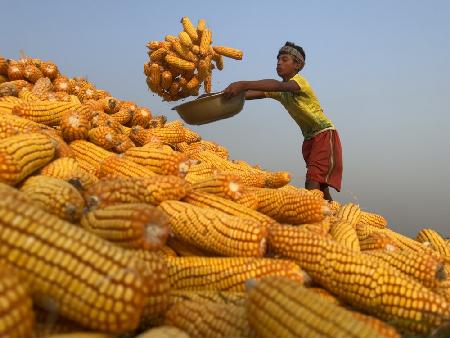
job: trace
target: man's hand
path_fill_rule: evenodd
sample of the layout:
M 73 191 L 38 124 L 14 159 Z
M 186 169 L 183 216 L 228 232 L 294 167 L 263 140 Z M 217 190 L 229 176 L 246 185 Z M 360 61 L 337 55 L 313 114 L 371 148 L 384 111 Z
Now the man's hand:
M 226 98 L 230 98 L 237 95 L 243 91 L 245 91 L 245 87 L 243 82 L 241 81 L 237 81 L 239 82 L 234 82 L 230 84 L 227 88 L 224 89 L 223 94 Z

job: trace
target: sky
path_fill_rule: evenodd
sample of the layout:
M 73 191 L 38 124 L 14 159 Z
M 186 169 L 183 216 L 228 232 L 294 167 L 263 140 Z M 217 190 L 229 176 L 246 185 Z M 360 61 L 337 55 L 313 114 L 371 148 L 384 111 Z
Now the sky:
M 195 24 L 202 17 L 212 32 L 213 45 L 227 45 L 244 50 L 244 59 L 239 61 L 226 58 L 224 71 L 213 70 L 213 91 L 221 91 L 232 81 L 276 78 L 276 52 L 288 40 L 302 46 L 306 53 L 306 65 L 301 73 L 310 83 L 326 114 L 337 127 L 342 141 L 344 169 L 342 192 L 331 191 L 333 198 L 342 203 L 357 203 L 362 210 L 383 214 L 393 230 L 412 237 L 422 228 L 431 228 L 450 238 L 450 19 L 450 1 L 371 1 L 367 0 L 331 1 L 151 1 L 10 1 L 0 0 L 2 15 L 0 22 L 0 56 L 17 59 L 21 50 L 28 56 L 54 61 L 66 76 L 85 76 L 99 88 L 108 90 L 118 99 L 131 100 L 150 109 L 154 115 L 166 115 L 169 120 L 180 118 L 171 108 L 177 104 L 164 102 L 147 90 L 143 68 L 148 59 L 146 43 L 151 40 L 163 40 L 166 34 L 177 35 L 182 29 L 180 18 L 188 15 Z M 302 136 L 299 128 L 280 104 L 274 100 L 264 99 L 246 102 L 242 111 L 232 118 L 201 126 L 189 126 L 205 139 L 214 141 L 228 148 L 232 159 L 240 159 L 272 171 L 285 170 L 291 172 L 293 185 L 303 186 L 306 169 L 301 153 Z

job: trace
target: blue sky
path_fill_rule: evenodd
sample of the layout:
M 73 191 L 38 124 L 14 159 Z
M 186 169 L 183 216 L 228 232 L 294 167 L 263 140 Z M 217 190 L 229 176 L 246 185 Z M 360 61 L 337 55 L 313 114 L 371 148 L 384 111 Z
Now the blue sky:
M 213 72 L 213 91 L 219 91 L 232 81 L 276 78 L 276 51 L 286 40 L 302 45 L 306 53 L 306 65 L 302 73 L 310 82 L 326 113 L 339 130 L 343 147 L 344 161 L 343 191 L 332 195 L 337 201 L 358 203 L 362 209 L 379 213 L 385 216 L 394 230 L 414 237 L 420 228 L 431 227 L 450 237 L 450 20 L 450 1 L 288 1 L 169 1 L 2 1 L 2 19 L 0 23 L 0 55 L 10 58 L 18 58 L 20 49 L 30 56 L 55 61 L 66 76 L 85 76 L 99 88 L 108 90 L 117 98 L 131 100 L 150 108 L 154 114 L 164 114 L 171 120 L 179 117 L 170 109 L 174 106 L 147 91 L 142 65 L 147 61 L 146 42 L 150 40 L 162 40 L 166 34 L 176 34 L 181 30 L 180 17 L 188 16 L 195 22 L 202 17 L 213 32 L 213 44 L 237 47 L 244 51 L 244 60 L 225 59 L 225 70 Z M 243 111 L 233 118 L 208 125 L 191 127 L 206 139 L 215 141 L 227 147 L 233 159 L 242 159 L 270 170 L 286 170 L 292 173 L 294 184 L 303 185 L 306 168 L 300 151 L 302 138 L 299 128 L 279 103 L 268 99 L 246 102 Z

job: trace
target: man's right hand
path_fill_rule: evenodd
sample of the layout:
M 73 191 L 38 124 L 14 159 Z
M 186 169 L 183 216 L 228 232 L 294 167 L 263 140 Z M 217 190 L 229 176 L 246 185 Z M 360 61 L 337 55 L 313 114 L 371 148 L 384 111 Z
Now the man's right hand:
M 237 81 L 239 82 L 234 82 L 229 85 L 228 87 L 223 90 L 223 94 L 225 96 L 223 97 L 230 98 L 237 95 L 243 91 L 245 91 L 245 87 L 243 82 L 241 81 Z

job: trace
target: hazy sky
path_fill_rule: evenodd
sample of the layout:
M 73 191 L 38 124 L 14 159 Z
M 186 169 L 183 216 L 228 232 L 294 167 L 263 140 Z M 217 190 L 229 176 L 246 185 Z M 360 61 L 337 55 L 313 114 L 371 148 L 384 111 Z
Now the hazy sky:
M 181 30 L 180 17 L 189 16 L 194 22 L 203 17 L 213 32 L 213 44 L 237 47 L 245 51 L 242 62 L 226 58 L 224 71 L 213 71 L 213 91 L 219 91 L 232 81 L 276 78 L 276 53 L 286 40 L 302 45 L 306 53 L 306 65 L 302 73 L 310 82 L 325 111 L 339 129 L 343 148 L 344 166 L 343 191 L 332 195 L 337 201 L 358 203 L 362 209 L 385 215 L 394 230 L 414 237 L 420 228 L 431 227 L 450 237 L 450 1 L 442 1 L 203 1 L 1 1 L 2 15 L 0 22 L 0 55 L 10 58 L 18 58 L 20 49 L 30 56 L 55 61 L 66 76 L 86 76 L 99 88 L 108 90 L 117 98 L 132 100 L 151 109 L 154 114 L 165 114 L 171 120 L 179 117 L 170 109 L 175 105 L 163 102 L 147 90 L 142 66 L 148 60 L 146 44 L 150 40 L 162 40 L 166 34 L 177 34 Z M 243 111 L 233 118 L 207 125 L 191 127 L 206 139 L 215 141 L 229 148 L 232 159 L 242 159 L 270 170 L 288 170 L 293 176 L 293 183 L 303 186 L 306 169 L 301 153 L 302 134 L 296 124 L 277 101 L 267 99 L 246 102 Z

